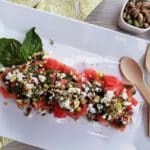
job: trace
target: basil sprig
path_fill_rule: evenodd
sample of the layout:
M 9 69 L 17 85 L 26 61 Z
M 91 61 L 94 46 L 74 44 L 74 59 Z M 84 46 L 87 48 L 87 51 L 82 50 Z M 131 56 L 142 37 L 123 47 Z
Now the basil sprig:
M 0 64 L 4 65 L 5 67 L 9 67 L 13 65 L 18 65 L 27 62 L 30 56 L 31 56 L 35 53 L 42 51 L 42 43 L 41 39 L 37 33 L 35 31 L 35 27 L 31 29 L 30 29 L 26 34 L 25 38 L 22 44 L 18 41 L 15 39 L 0 38 Z

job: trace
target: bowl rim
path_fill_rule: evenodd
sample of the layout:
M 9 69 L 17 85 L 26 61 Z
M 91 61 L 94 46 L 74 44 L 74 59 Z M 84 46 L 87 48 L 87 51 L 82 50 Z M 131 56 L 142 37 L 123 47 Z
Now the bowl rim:
M 124 3 L 124 4 L 121 10 L 120 17 L 121 21 L 127 26 L 129 27 L 127 28 L 131 28 L 131 29 L 143 32 L 150 30 L 150 25 L 149 27 L 144 29 L 143 27 L 143 29 L 138 27 L 136 27 L 132 25 L 131 25 L 124 20 L 123 15 L 124 10 L 129 0 L 126 0 Z

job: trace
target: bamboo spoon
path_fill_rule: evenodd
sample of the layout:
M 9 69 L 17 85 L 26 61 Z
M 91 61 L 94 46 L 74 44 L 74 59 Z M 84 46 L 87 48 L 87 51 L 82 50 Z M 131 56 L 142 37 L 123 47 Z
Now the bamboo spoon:
M 124 57 L 121 59 L 120 66 L 121 71 L 126 78 L 127 79 L 136 86 L 139 90 L 141 94 L 145 100 L 148 104 L 149 106 L 150 104 L 150 88 L 145 84 L 143 71 L 141 67 L 140 67 L 136 61 L 128 57 Z M 150 136 L 150 123 L 148 122 L 149 123 L 148 128 L 148 136 Z
M 145 60 L 145 66 L 147 70 L 147 72 L 149 72 L 150 74 L 150 43 L 148 46 L 146 55 Z M 149 129 L 149 137 L 150 135 L 150 107 L 149 105 L 148 112 L 148 116 L 149 122 L 148 120 L 149 125 L 148 123 Z M 150 84 L 150 80 L 149 79 L 150 79 L 148 76 L 147 80 L 148 79 L 148 84 Z

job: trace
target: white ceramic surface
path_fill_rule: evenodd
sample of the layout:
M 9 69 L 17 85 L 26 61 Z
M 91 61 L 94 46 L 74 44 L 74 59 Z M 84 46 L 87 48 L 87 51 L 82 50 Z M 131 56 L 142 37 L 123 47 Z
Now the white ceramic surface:
M 110 30 L 74 20 L 61 17 L 40 11 L 12 4 L 1 0 L 0 3 L 0 37 L 5 36 L 15 38 L 22 40 L 26 31 L 34 26 L 37 27 L 37 31 L 41 36 L 44 43 L 44 49 L 53 51 L 53 57 L 54 57 L 70 65 L 78 67 L 77 64 L 81 60 L 84 62 L 99 64 L 99 65 L 95 67 L 104 72 L 120 76 L 118 68 L 118 61 L 123 56 L 128 56 L 132 57 L 142 64 L 145 51 L 148 41 L 126 35 Z M 84 120 L 77 122 L 70 119 L 64 121 L 56 120 L 53 116 L 49 115 L 43 118 L 33 113 L 30 118 L 25 118 L 22 113 L 10 99 L 9 106 L 5 107 L 3 103 L 5 100 L 0 96 L 0 135 L 6 136 L 16 140 L 50 150 L 58 150 L 62 149 L 67 150 L 74 150 L 76 149 L 81 150 L 85 149 L 88 150 L 92 149 L 97 150 L 101 149 L 110 150 L 119 150 L 124 149 L 126 145 L 132 148 L 136 147 L 137 150 L 142 150 L 140 149 L 148 150 L 150 146 L 149 138 L 146 137 L 146 111 L 143 110 L 143 116 L 139 129 L 135 126 L 135 130 L 133 133 L 131 128 L 129 127 L 125 133 L 121 133 L 111 129 L 104 129 L 105 133 L 96 133 L 99 131 L 103 132 L 103 126 L 93 128 L 90 123 Z M 49 44 L 50 39 L 54 40 L 55 42 L 53 46 Z M 141 97 L 137 95 L 138 99 L 142 101 Z M 112 61 L 108 61 L 110 57 Z
M 119 17 L 118 24 L 120 28 L 125 30 L 131 33 L 136 34 L 141 34 L 146 32 L 150 30 L 150 27 L 146 28 L 147 29 L 142 29 L 129 24 L 125 22 L 124 18 L 123 17 L 124 10 L 126 6 L 126 5 L 129 0 L 126 0 L 123 6 Z

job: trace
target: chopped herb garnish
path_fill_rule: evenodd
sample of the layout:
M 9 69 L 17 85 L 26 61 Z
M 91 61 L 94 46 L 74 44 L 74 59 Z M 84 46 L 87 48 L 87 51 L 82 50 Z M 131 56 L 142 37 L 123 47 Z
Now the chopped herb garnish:
M 54 45 L 54 40 L 50 40 L 50 45 L 54 46 L 52 45 Z

